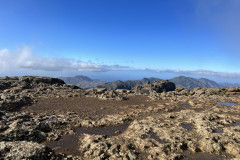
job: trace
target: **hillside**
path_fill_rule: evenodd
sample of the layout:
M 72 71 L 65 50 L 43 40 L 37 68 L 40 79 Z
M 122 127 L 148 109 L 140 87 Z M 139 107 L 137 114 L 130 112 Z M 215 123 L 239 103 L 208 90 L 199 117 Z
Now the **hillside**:
M 203 78 L 198 79 L 194 78 L 186 77 L 182 76 L 181 76 L 168 80 L 171 82 L 175 83 L 176 87 L 179 88 L 183 88 L 190 89 L 190 90 L 198 87 L 215 88 L 220 88 L 221 86 L 221 85 L 211 80 Z
M 59 79 L 62 79 L 65 83 L 69 84 L 73 84 L 80 87 L 84 89 L 94 88 L 107 82 L 103 81 L 105 80 L 92 79 L 86 76 L 80 75 L 73 77 L 59 77 Z

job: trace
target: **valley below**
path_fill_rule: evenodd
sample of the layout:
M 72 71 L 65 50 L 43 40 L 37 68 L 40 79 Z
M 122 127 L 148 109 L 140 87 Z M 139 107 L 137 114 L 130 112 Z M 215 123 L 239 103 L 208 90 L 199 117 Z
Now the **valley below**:
M 23 76 L 21 77 L 4 77 L 0 78 L 0 159 L 40 159 L 95 160 L 114 159 L 133 160 L 137 159 L 142 160 L 209 160 L 240 159 L 240 87 L 214 88 L 195 88 L 191 90 L 180 88 L 176 88 L 175 84 L 166 80 L 162 81 L 148 82 L 136 86 L 130 90 L 126 89 L 122 89 L 108 90 L 104 88 L 100 88 L 82 89 L 74 85 L 67 84 L 62 80 L 54 78 L 44 77 Z

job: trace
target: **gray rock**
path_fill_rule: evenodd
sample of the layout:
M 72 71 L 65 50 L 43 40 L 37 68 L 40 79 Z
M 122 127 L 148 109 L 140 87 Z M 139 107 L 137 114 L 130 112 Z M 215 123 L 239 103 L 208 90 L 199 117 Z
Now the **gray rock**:
M 54 157 L 54 154 L 51 149 L 46 147 L 43 145 L 37 143 L 31 142 L 21 141 L 18 141 L 14 142 L 0 142 L 0 159 L 19 159 L 38 160 L 48 160 Z
M 147 83 L 143 85 L 137 86 L 133 89 L 136 93 L 145 94 L 149 95 L 151 91 L 152 92 L 160 93 L 164 92 L 173 91 L 176 89 L 175 84 L 166 80 L 161 81 L 155 82 L 151 84 L 148 81 Z

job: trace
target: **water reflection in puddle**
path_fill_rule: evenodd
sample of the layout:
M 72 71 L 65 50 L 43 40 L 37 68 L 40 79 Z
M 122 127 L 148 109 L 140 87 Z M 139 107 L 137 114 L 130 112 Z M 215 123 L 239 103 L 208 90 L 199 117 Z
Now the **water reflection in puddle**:
M 219 129 L 213 129 L 212 132 L 215 133 L 223 133 L 223 130 Z
M 185 129 L 189 131 L 192 130 L 192 126 L 188 124 L 182 124 L 181 126 Z
M 222 105 L 228 106 L 232 106 L 236 105 L 236 103 L 224 102 L 217 102 L 217 104 Z
M 58 141 L 51 141 L 46 143 L 45 145 L 50 148 L 54 150 L 57 153 L 63 153 L 68 155 L 79 156 L 80 154 L 78 140 L 79 142 L 79 136 L 75 135 L 68 135 L 61 137 L 62 138 Z
M 112 136 L 116 136 L 120 134 L 126 130 L 128 128 L 129 124 L 123 124 L 125 125 L 114 126 L 110 126 L 98 128 L 81 128 L 83 127 L 75 129 L 74 132 L 75 132 L 79 135 L 85 134 L 96 135 L 103 135 Z
M 125 131 L 128 128 L 129 124 L 125 124 L 123 125 L 115 126 L 111 126 L 99 128 L 88 128 L 90 129 L 84 128 L 78 128 L 73 131 L 77 134 L 75 135 L 67 135 L 60 138 L 60 140 L 47 142 L 46 143 L 45 145 L 52 149 L 57 153 L 63 153 L 67 155 L 79 156 L 81 153 L 79 150 L 79 145 L 78 143 L 80 138 L 82 134 L 99 135 L 117 136 L 118 135 Z M 49 119 L 50 121 L 53 119 Z
M 206 153 L 194 153 L 190 154 L 192 153 L 188 153 L 184 155 L 186 157 L 182 159 L 185 160 L 223 160 L 227 158 L 224 156 L 218 155 L 214 155 Z
M 239 121 L 235 123 L 234 122 L 233 126 L 240 126 L 240 121 Z
M 188 104 L 183 104 L 184 107 L 192 107 Z

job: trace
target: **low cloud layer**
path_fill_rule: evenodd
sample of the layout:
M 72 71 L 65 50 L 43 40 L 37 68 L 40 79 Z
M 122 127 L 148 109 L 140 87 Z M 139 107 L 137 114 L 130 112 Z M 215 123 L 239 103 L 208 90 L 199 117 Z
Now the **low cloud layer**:
M 240 72 L 235 73 L 231 72 L 219 72 L 208 70 L 160 70 L 146 69 L 146 71 L 154 72 L 159 73 L 171 73 L 176 74 L 191 75 L 208 76 L 223 78 L 237 79 L 240 78 Z
M 126 66 L 114 65 L 101 65 L 90 62 L 86 62 L 69 59 L 57 58 L 45 58 L 37 56 L 32 53 L 32 49 L 26 46 L 21 49 L 15 52 L 12 52 L 7 49 L 4 49 L 0 50 L 0 72 L 9 70 L 14 69 L 30 69 L 34 70 L 53 71 L 73 70 L 84 71 L 97 72 L 101 72 L 112 71 L 129 69 L 130 68 Z
M 78 60 L 59 58 L 45 58 L 38 56 L 34 55 L 30 47 L 25 46 L 21 49 L 17 51 L 13 52 L 9 51 L 8 49 L 4 49 L 0 50 L 0 72 L 11 72 L 11 70 L 26 69 L 32 70 L 49 71 L 75 71 L 96 72 L 119 71 L 124 71 L 135 70 L 127 66 L 115 65 L 101 65 L 90 62 L 76 61 Z M 182 75 L 197 75 L 205 77 L 206 76 L 216 77 L 221 78 L 236 79 L 240 78 L 240 72 L 235 73 L 233 72 L 219 72 L 208 70 L 174 70 L 166 69 L 168 70 L 147 69 L 141 71 L 146 71 L 158 73 L 170 73 Z

